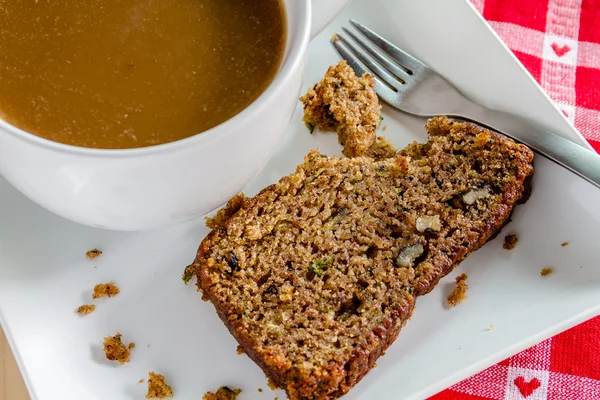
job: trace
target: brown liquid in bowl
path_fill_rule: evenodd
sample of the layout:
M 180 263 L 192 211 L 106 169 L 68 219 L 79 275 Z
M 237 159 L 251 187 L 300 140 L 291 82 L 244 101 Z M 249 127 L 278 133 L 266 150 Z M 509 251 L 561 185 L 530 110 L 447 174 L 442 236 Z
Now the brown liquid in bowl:
M 243 110 L 265 90 L 279 70 L 286 42 L 286 27 L 283 7 L 279 0 L 0 0 L 0 118 L 26 131 L 54 141 L 83 147 L 119 149 L 143 147 L 165 143 L 188 137 L 215 127 Z

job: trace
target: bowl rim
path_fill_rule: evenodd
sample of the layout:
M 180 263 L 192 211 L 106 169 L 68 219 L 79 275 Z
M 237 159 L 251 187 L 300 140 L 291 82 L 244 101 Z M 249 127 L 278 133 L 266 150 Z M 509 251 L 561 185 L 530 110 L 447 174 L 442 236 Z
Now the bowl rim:
M 298 67 L 303 61 L 310 38 L 310 29 L 312 22 L 312 11 L 311 0 L 304 0 L 298 3 L 301 12 L 290 13 L 286 0 L 282 2 L 288 28 L 286 40 L 287 53 L 282 60 L 280 69 L 266 89 L 247 107 L 226 121 L 206 131 L 175 141 L 152 146 L 122 149 L 100 149 L 76 146 L 53 141 L 33 134 L 0 119 L 0 131 L 11 135 L 20 140 L 41 148 L 69 155 L 106 158 L 123 158 L 147 156 L 159 153 L 170 153 L 189 148 L 220 134 L 224 131 L 230 131 L 242 128 L 249 118 L 260 112 L 272 98 L 278 94 L 288 81 L 292 79 Z M 291 19 L 299 20 L 298 27 L 291 33 L 289 29 Z

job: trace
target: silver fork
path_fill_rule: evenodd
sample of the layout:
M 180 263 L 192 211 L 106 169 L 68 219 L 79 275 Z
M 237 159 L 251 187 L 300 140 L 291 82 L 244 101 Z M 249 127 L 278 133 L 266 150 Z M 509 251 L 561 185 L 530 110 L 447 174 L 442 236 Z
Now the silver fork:
M 396 46 L 367 27 L 354 20 L 350 20 L 350 24 L 357 30 L 359 34 L 342 27 L 344 34 L 338 34 L 330 41 L 339 54 L 359 76 L 367 72 L 374 76 L 376 83 L 375 89 L 379 97 L 396 109 L 416 116 L 427 117 L 442 115 L 474 122 L 504 134 L 524 144 L 600 188 L 600 156 L 593 152 L 560 136 L 533 125 L 513 115 L 484 107 L 466 98 L 450 83 L 422 62 Z

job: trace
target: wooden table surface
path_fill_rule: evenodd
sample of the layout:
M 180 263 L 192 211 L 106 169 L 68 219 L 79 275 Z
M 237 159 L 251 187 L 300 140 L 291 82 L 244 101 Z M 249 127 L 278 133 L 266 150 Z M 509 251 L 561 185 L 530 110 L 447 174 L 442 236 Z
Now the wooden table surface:
M 19 371 L 2 329 L 0 327 L 0 400 L 30 400 L 26 389 Z

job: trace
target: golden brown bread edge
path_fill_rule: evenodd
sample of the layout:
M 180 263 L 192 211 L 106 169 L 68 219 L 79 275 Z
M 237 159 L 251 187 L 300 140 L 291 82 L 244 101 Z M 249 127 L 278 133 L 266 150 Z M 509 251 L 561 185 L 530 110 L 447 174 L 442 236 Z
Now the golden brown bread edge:
M 221 212 L 222 218 L 216 220 L 212 230 L 202 242 L 198 250 L 196 258 L 193 264 L 198 278 L 197 286 L 202 293 L 203 300 L 211 300 L 219 317 L 246 353 L 278 387 L 285 389 L 290 399 L 321 399 L 326 400 L 335 399 L 345 394 L 366 375 L 378 359 L 397 338 L 401 329 L 411 317 L 417 297 L 428 293 L 436 286 L 440 279 L 448 274 L 470 254 L 498 235 L 502 228 L 509 222 L 516 205 L 526 202 L 529 199 L 533 169 L 524 167 L 533 163 L 533 152 L 524 146 L 518 146 L 522 151 L 517 155 L 522 166 L 517 177 L 519 185 L 514 185 L 504 193 L 502 203 L 507 207 L 499 207 L 497 213 L 487 221 L 484 234 L 476 241 L 471 242 L 469 248 L 454 255 L 455 262 L 439 266 L 442 273 L 435 276 L 424 276 L 415 289 L 413 301 L 405 303 L 403 308 L 397 310 L 392 317 L 384 321 L 376 333 L 380 340 L 369 348 L 356 351 L 347 365 L 345 376 L 341 385 L 334 375 L 328 380 L 320 377 L 316 390 L 314 385 L 303 385 L 302 381 L 293 382 L 295 378 L 281 372 L 286 368 L 277 368 L 277 364 L 267 365 L 262 356 L 254 352 L 252 345 L 241 340 L 236 331 L 235 322 L 229 321 L 223 311 L 213 299 L 209 288 L 203 286 L 204 277 L 200 272 L 200 262 L 209 254 L 212 243 L 218 229 L 226 229 L 229 219 L 241 209 L 249 209 L 255 206 L 263 194 L 273 190 L 275 185 L 268 186 L 257 195 L 248 199 L 241 195 L 233 198 Z M 470 123 L 464 123 L 465 128 L 474 135 L 486 131 L 497 141 L 514 145 L 513 141 L 505 136 Z M 443 135 L 443 126 L 436 127 L 429 125 L 430 135 Z M 337 387 L 337 391 L 331 392 L 333 384 Z M 527 175 L 523 174 L 524 169 L 531 172 Z

